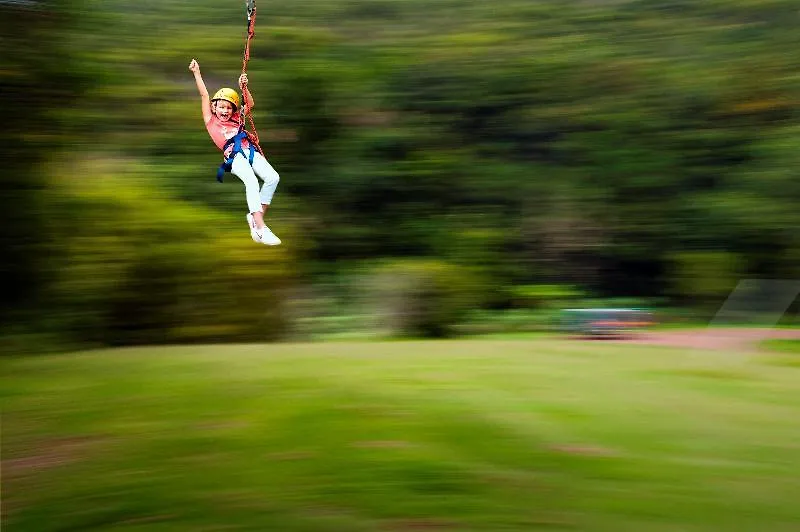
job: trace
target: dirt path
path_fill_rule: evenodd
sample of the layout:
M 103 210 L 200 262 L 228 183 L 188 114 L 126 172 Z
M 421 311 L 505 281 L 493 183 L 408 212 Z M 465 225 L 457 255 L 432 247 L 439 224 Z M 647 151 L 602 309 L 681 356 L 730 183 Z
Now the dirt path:
M 757 349 L 760 342 L 769 339 L 800 339 L 800 329 L 719 328 L 684 331 L 646 332 L 626 341 L 640 344 L 668 346 L 702 349 L 749 350 Z

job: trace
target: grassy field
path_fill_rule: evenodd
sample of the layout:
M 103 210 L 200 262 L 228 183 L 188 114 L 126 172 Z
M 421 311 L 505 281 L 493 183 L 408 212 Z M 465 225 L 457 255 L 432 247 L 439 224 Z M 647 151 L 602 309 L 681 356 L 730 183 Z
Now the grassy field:
M 800 354 L 800 340 L 792 339 L 771 339 L 762 343 L 762 348 L 768 350 L 787 353 L 793 353 Z
M 380 342 L 154 348 L 101 351 L 1 360 L 3 531 L 141 530 L 156 531 L 258 530 L 263 531 L 579 530 L 586 531 L 796 531 L 800 518 L 800 365 L 792 352 L 727 353 L 547 339 L 420 342 Z

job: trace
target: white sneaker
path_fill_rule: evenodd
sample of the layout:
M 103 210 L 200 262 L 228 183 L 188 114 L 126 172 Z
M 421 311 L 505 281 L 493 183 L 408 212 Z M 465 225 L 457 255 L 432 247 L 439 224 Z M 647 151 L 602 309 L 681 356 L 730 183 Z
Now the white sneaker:
M 249 212 L 246 216 L 248 222 L 249 228 L 250 226 L 251 237 L 255 242 L 259 243 L 263 243 L 260 236 L 257 231 L 253 215 Z
M 272 246 L 281 244 L 281 240 L 275 235 L 271 231 L 266 225 L 263 228 L 255 230 L 259 237 L 260 242 L 266 245 Z

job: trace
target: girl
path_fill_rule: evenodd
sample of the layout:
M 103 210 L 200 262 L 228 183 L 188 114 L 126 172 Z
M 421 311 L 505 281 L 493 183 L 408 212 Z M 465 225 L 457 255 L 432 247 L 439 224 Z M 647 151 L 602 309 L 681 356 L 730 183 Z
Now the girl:
M 282 242 L 264 223 L 264 215 L 270 204 L 279 181 L 279 175 L 259 152 L 252 148 L 246 137 L 236 142 L 227 142 L 236 137 L 243 124 L 243 116 L 253 108 L 254 102 L 248 87 L 247 74 L 242 74 L 238 80 L 244 96 L 244 106 L 241 110 L 239 94 L 231 88 L 221 88 L 211 99 L 200 72 L 200 67 L 196 60 L 192 60 L 188 68 L 193 72 L 202 103 L 202 113 L 207 130 L 216 146 L 223 150 L 224 159 L 230 162 L 230 171 L 242 180 L 245 186 L 249 212 L 247 218 L 253 240 L 268 245 L 277 245 Z M 264 182 L 259 192 L 259 182 L 256 176 Z

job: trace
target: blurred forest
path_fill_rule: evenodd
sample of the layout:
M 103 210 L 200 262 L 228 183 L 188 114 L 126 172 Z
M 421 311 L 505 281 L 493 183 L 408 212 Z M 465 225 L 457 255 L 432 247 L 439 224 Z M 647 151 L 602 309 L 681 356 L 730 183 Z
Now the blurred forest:
M 2 133 L 6 162 L 0 210 L 3 297 L 0 312 L 6 348 L 20 350 L 32 340 L 64 346 L 213 341 L 261 341 L 311 337 L 318 331 L 376 330 L 436 337 L 471 330 L 465 324 L 551 307 L 578 298 L 614 298 L 703 312 L 712 311 L 742 277 L 800 279 L 800 31 L 797 0 L 336 0 L 258 1 L 258 21 L 248 72 L 256 105 L 254 116 L 266 153 L 282 179 L 266 221 L 285 244 L 276 248 L 258 247 L 248 235 L 243 185 L 230 174 L 221 186 L 213 179 L 221 158 L 204 129 L 189 61 L 197 58 L 210 91 L 235 84 L 241 69 L 246 23 L 243 2 L 199 0 L 33 0 L 0 2 L 3 41 L 2 76 L 8 119 Z

